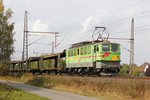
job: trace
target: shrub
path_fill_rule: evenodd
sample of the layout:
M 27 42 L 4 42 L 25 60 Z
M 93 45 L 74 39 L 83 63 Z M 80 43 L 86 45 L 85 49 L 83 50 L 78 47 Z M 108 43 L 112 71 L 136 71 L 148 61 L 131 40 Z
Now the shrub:
M 125 76 L 129 74 L 130 66 L 127 64 L 123 64 L 120 70 L 119 75 Z
M 7 75 L 9 70 L 8 63 L 0 63 L 0 74 L 3 75 Z

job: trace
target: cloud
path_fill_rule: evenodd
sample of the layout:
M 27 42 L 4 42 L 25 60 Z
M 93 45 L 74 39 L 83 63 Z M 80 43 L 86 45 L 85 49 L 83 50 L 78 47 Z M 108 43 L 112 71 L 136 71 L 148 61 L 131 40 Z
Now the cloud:
M 47 25 L 43 23 L 39 20 L 36 20 L 33 25 L 32 31 L 47 31 L 48 29 L 48 25 Z
M 93 31 L 94 29 L 94 27 L 97 26 L 105 26 L 104 22 L 106 21 L 107 17 L 105 17 L 110 15 L 106 12 L 108 11 L 100 10 L 98 10 L 96 14 L 92 16 L 87 17 L 81 24 L 82 26 L 80 32 L 81 33 L 85 33 L 91 31 L 91 27 Z
M 82 28 L 79 33 L 84 33 L 88 30 L 91 25 L 91 24 L 94 20 L 94 17 L 88 17 L 82 24 Z

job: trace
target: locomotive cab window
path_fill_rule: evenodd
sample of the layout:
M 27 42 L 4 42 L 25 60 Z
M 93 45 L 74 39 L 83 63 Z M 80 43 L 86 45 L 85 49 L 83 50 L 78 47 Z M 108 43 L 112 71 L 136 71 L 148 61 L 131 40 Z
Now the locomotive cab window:
M 71 56 L 73 56 L 73 50 L 71 50 Z
M 86 56 L 87 52 L 87 47 L 84 47 L 84 53 Z
M 88 46 L 88 54 L 91 54 L 91 46 Z
M 81 48 L 80 56 L 81 55 L 83 55 L 83 48 Z
M 98 52 L 99 51 L 99 47 L 100 46 L 96 45 L 94 47 L 94 53 Z
M 103 44 L 102 47 L 102 51 L 106 51 L 104 52 L 110 51 L 110 44 Z
M 94 53 L 96 53 L 96 45 L 94 45 Z
M 118 52 L 119 46 L 118 48 L 118 44 L 111 44 L 111 51 L 114 52 Z
M 76 49 L 74 49 L 74 56 L 76 56 L 77 52 L 76 54 Z
M 79 47 L 77 50 L 77 55 L 79 55 Z
M 99 48 L 97 44 L 97 49 L 96 47 L 97 51 L 99 51 Z
M 68 57 L 72 56 L 71 55 L 71 53 L 69 49 L 68 51 Z

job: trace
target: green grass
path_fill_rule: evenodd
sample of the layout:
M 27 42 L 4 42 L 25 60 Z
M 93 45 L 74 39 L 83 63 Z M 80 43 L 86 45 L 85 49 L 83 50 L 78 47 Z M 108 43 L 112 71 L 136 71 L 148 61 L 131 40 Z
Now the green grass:
M 34 94 L 32 94 L 22 91 L 18 89 L 16 89 L 6 85 L 0 84 L 0 100 L 34 100 L 32 99 L 37 100 L 49 100 L 43 97 L 38 96 Z

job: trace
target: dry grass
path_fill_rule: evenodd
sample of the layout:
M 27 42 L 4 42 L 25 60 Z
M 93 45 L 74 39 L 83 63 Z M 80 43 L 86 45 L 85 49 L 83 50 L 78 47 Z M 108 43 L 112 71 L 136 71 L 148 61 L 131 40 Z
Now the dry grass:
M 31 74 L 25 74 L 17 76 L 13 75 L 4 75 L 6 76 L 0 75 L 0 79 L 3 80 L 8 80 L 20 82 L 27 82 L 28 80 L 32 80 L 34 76 Z
M 68 76 L 60 76 L 50 75 L 34 76 L 30 75 L 26 75 L 19 78 L 14 79 L 16 80 L 20 80 L 25 82 L 28 84 L 34 85 L 36 86 L 49 88 L 61 90 L 65 91 L 69 91 L 84 95 L 97 97 L 99 98 L 104 97 L 105 99 L 114 100 L 149 100 L 150 96 L 150 80 L 124 79 L 108 78 L 104 78 L 98 77 L 100 78 L 94 77 L 86 77 Z M 12 78 L 11 80 L 13 80 Z
M 128 100 L 126 99 L 144 100 L 149 100 L 150 96 L 149 97 L 150 89 L 150 81 L 148 80 L 122 79 L 103 78 L 97 78 L 79 77 L 61 76 L 38 76 L 28 82 L 28 84 L 30 84 L 42 87 L 57 89 L 62 90 L 69 91 L 85 95 L 99 97 L 103 96 L 106 97 L 113 99 L 119 100 L 121 99 Z

